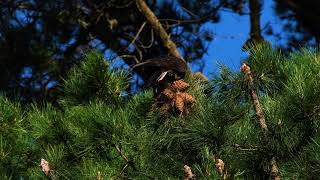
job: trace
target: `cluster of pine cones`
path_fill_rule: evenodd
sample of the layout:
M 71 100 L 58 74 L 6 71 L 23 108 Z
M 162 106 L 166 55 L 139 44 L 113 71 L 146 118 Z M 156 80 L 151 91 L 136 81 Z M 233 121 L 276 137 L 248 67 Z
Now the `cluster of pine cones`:
M 181 79 L 173 82 L 162 91 L 158 96 L 156 100 L 156 107 L 160 109 L 162 113 L 166 113 L 171 110 L 176 111 L 178 111 L 180 115 L 187 114 L 188 112 L 188 106 L 195 102 L 195 98 L 190 94 L 186 92 L 186 90 L 190 85 L 183 80 Z

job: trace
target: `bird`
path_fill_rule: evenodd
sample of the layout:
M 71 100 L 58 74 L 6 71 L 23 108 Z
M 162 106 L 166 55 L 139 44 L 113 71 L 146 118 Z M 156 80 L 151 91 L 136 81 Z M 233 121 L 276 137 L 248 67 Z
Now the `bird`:
M 177 80 L 182 79 L 184 78 L 189 69 L 188 65 L 183 59 L 171 56 L 166 56 L 168 57 L 158 57 L 150 59 L 147 60 L 141 63 L 139 63 L 133 66 L 132 69 L 137 71 L 141 71 L 150 77 L 146 79 L 146 87 L 155 87 L 156 93 L 157 93 L 162 90 L 166 87 L 168 83 L 171 83 Z

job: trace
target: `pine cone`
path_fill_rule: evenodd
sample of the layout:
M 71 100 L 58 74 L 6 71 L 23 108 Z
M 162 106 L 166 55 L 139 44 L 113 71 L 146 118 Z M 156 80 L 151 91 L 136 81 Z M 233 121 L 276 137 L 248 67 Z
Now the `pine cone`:
M 185 100 L 182 94 L 183 93 L 176 93 L 176 94 L 175 98 L 173 102 L 175 107 L 181 112 L 185 111 L 184 110 L 184 106 L 185 106 L 184 102 Z
M 180 113 L 185 112 L 186 112 L 186 105 L 191 103 L 195 102 L 195 101 L 194 97 L 190 94 L 185 92 L 179 92 L 179 90 L 183 90 L 190 86 L 190 85 L 182 80 L 178 80 L 171 84 L 171 86 L 163 90 L 163 91 L 157 99 L 158 102 L 156 103 L 154 107 L 158 109 L 159 109 L 160 106 L 160 110 L 163 114 L 164 112 L 169 110 L 170 105 L 178 109 Z M 161 107 L 164 106 L 164 108 Z M 160 100 L 163 99 L 162 101 Z
M 186 89 L 190 86 L 189 84 L 182 80 L 176 80 L 178 81 L 174 81 L 171 86 L 174 90 L 177 90 L 182 91 Z
M 194 100 L 193 96 L 187 93 L 181 93 L 177 92 L 174 101 L 175 108 L 176 107 L 180 112 L 184 112 L 185 110 L 185 105 L 189 104 L 190 103 L 194 102 Z
M 183 98 L 184 98 L 185 103 L 191 103 L 195 102 L 195 100 L 193 96 L 191 94 L 187 93 L 181 93 Z
M 173 91 L 167 88 L 163 91 L 163 93 L 167 98 L 172 99 L 174 98 L 175 94 Z

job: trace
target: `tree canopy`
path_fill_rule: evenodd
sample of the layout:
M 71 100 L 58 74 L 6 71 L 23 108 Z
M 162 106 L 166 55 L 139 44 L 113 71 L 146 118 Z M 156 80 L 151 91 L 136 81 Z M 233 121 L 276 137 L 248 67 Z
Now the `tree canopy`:
M 1 25 L 0 30 L 0 48 L 1 68 L 5 70 L 1 72 L 0 89 L 6 91 L 14 89 L 25 98 L 34 97 L 42 98 L 50 93 L 46 92 L 54 88 L 56 84 L 61 82 L 61 77 L 65 76 L 66 72 L 75 64 L 77 60 L 86 49 L 94 48 L 117 60 L 122 59 L 126 65 L 130 66 L 150 58 L 168 55 L 167 51 L 143 16 L 139 11 L 134 1 L 130 0 L 119 1 L 113 0 L 109 1 L 90 1 L 82 0 L 60 1 L 53 0 L 45 1 L 38 0 L 34 1 L 5 0 L 0 2 Z M 202 24 L 209 22 L 219 22 L 219 9 L 229 3 L 224 2 L 204 0 L 198 1 L 147 1 L 149 6 L 155 13 L 187 61 L 199 61 L 207 49 L 207 44 L 213 37 L 209 31 L 201 28 Z
M 124 0 L 95 1 L 83 0 L 5 0 L 0 2 L 0 96 L 0 176 L 5 179 L 116 179 L 275 179 L 315 179 L 319 177 L 320 151 L 319 125 L 320 115 L 320 82 L 319 77 L 320 53 L 318 48 L 304 48 L 296 50 L 298 43 L 313 45 L 318 42 L 317 26 L 312 23 L 317 15 L 317 8 L 307 3 L 285 0 L 275 0 L 278 15 L 289 24 L 285 27 L 288 31 L 297 30 L 288 40 L 284 51 L 264 39 L 260 23 L 263 2 L 259 0 L 191 0 L 162 1 Z M 187 62 L 198 62 L 201 70 L 202 57 L 207 51 L 208 44 L 214 37 L 211 31 L 203 28 L 206 23 L 218 23 L 221 11 L 226 9 L 239 14 L 250 16 L 250 34 L 242 49 L 249 51 L 249 56 L 244 60 L 239 72 L 235 72 L 222 65 L 219 74 L 209 80 L 201 74 L 190 72 Z M 133 73 L 137 73 L 147 84 L 149 88 L 133 93 L 130 87 Z M 124 67 L 118 69 L 115 64 Z
M 284 22 L 284 28 L 287 33 L 281 36 L 287 36 L 288 40 L 287 44 L 284 46 L 288 49 L 296 49 L 302 46 L 310 45 L 313 46 L 317 46 L 319 43 L 320 32 L 319 34 L 320 27 L 318 22 L 319 16 L 319 1 L 310 1 L 306 2 L 290 0 L 275 0 L 276 4 L 275 11 Z
M 128 76 L 119 70 L 112 70 L 101 54 L 94 52 L 87 53 L 84 60 L 69 73 L 63 85 L 66 94 L 59 99 L 59 108 L 48 104 L 44 106 L 35 105 L 24 107 L 1 96 L 0 101 L 0 173 L 3 179 L 100 179 L 183 179 L 183 168 L 189 171 L 185 177 L 190 174 L 198 179 L 265 179 L 279 177 L 286 179 L 318 179 L 320 158 L 319 137 L 319 64 L 319 51 L 305 49 L 291 54 L 287 59 L 281 52 L 273 49 L 268 45 L 251 47 L 251 56 L 247 63 L 251 70 L 252 80 L 245 73 L 233 72 L 224 67 L 219 75 L 209 82 L 204 82 L 191 75 L 184 80 L 190 84 L 185 92 L 195 99 L 183 115 L 176 110 L 177 104 L 164 104 L 159 108 L 153 108 L 158 103 L 150 90 L 131 96 L 124 94 L 128 81 Z M 257 92 L 261 110 L 265 117 L 265 124 L 268 128 L 266 136 L 260 126 L 254 103 L 249 95 L 253 91 Z

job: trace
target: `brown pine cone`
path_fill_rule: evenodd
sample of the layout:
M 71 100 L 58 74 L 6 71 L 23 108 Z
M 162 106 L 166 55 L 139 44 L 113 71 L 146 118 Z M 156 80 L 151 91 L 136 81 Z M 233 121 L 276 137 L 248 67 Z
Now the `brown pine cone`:
M 174 99 L 174 105 L 180 112 L 184 112 L 185 110 L 185 105 L 190 104 L 188 103 L 193 103 L 195 101 L 193 96 L 188 93 L 183 92 L 183 93 L 178 92 L 177 94 L 176 92 L 176 95 Z
M 184 98 L 185 103 L 193 103 L 195 100 L 193 96 L 191 94 L 187 93 L 181 93 L 183 98 Z
M 175 94 L 173 91 L 167 88 L 163 91 L 163 93 L 167 98 L 172 99 L 174 98 Z
M 185 111 L 184 110 L 185 104 L 185 99 L 182 93 L 176 93 L 176 95 L 174 101 L 174 106 L 181 112 Z
M 182 79 L 180 80 L 175 81 L 171 84 L 171 88 L 174 88 L 172 89 L 182 91 L 186 89 L 190 86 L 190 85 L 183 80 Z

